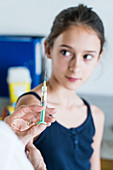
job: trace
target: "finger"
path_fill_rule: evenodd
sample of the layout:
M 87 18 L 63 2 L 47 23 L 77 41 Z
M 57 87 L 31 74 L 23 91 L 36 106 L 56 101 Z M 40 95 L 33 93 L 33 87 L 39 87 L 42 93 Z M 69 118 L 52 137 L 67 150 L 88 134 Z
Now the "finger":
M 54 108 L 46 108 L 46 114 L 54 115 L 56 113 L 56 109 Z
M 43 106 L 35 105 L 28 105 L 30 106 L 26 105 L 20 105 L 22 106 L 18 107 L 12 115 L 13 117 L 18 118 L 19 118 L 30 112 L 40 112 L 45 109 L 44 108 Z
M 23 131 L 23 130 L 27 129 L 35 124 L 37 124 L 38 121 L 39 123 L 41 116 L 41 112 L 38 112 L 41 110 L 41 111 L 45 108 L 44 107 L 36 105 L 31 105 L 29 106 L 24 105 L 20 106 L 20 107 L 16 109 L 15 114 L 12 114 L 8 120 L 9 120 L 9 123 L 11 127 L 15 130 L 19 130 Z M 45 120 L 48 124 L 49 122 L 51 123 L 55 121 L 55 119 L 50 116 L 50 114 L 52 115 L 57 111 L 53 108 L 48 108 L 47 107 L 45 116 Z M 37 112 L 36 112 L 37 110 L 39 111 Z
M 55 120 L 55 118 L 50 116 L 51 115 L 46 115 L 45 118 L 46 123 L 50 123 L 48 122 L 53 123 Z
M 22 118 L 27 121 L 29 122 L 29 119 L 32 123 L 36 123 L 40 121 L 41 116 L 41 112 L 31 112 L 26 114 L 22 117 Z M 50 122 L 48 121 L 52 122 L 56 121 L 55 120 L 53 116 L 52 118 L 53 114 L 57 111 L 53 108 L 48 108 L 45 113 L 45 121 Z M 32 126 L 32 124 L 29 125 Z
M 49 121 L 47 124 L 47 127 L 51 126 L 51 123 Z
M 40 120 L 40 117 L 36 117 L 38 118 L 33 118 L 32 120 L 32 118 L 28 120 L 30 121 L 26 121 L 27 125 L 27 127 L 29 126 L 30 127 L 37 124 L 37 122 L 41 121 Z M 45 118 L 45 123 L 46 121 L 48 127 L 49 122 L 51 126 L 51 123 L 55 122 L 55 118 L 50 116 L 51 115 L 46 115 Z M 27 129 L 29 128 L 25 128 Z M 40 115 L 39 114 L 39 116 L 40 116 Z M 22 126 L 21 127 L 22 129 Z
M 36 148 L 33 143 L 29 142 L 28 143 L 26 146 L 26 150 L 29 151 L 30 151 L 30 149 L 34 148 L 35 149 Z
M 26 147 L 25 152 L 28 158 L 29 155 L 29 151 L 30 152 L 29 148 L 27 148 Z
M 31 122 L 35 122 L 40 120 L 41 114 L 41 112 L 31 112 L 26 114 L 22 117 L 20 118 L 25 119 L 23 120 L 27 121 L 31 120 Z
M 20 118 L 13 118 L 11 123 L 10 121 L 10 125 L 13 129 L 14 130 L 23 131 L 30 128 L 32 126 L 38 123 L 36 122 L 39 122 L 41 117 L 41 112 L 35 113 L 37 112 L 32 112 L 34 113 L 29 113 L 24 116 Z M 45 119 L 46 122 L 49 123 L 53 123 L 55 120 L 56 119 L 48 114 L 46 114 Z

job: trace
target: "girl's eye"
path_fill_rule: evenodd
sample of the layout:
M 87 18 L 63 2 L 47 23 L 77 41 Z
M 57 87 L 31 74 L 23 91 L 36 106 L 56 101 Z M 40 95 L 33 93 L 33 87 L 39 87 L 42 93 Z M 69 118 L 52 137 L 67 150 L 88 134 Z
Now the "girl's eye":
M 91 60 L 93 58 L 92 55 L 87 54 L 82 57 L 86 60 Z
M 67 56 L 71 56 L 71 52 L 64 50 L 61 51 L 62 55 Z

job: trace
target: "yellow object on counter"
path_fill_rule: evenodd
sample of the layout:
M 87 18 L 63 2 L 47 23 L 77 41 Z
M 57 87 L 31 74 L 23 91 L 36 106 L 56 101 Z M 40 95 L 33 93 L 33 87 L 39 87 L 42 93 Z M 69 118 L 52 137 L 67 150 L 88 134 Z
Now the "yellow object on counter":
M 30 72 L 28 68 L 24 67 L 16 66 L 18 67 L 10 67 L 8 68 L 7 81 L 9 89 L 10 102 L 12 106 L 16 101 L 17 101 L 18 97 L 24 93 L 28 92 L 29 90 L 30 92 L 31 86 L 31 81 Z
M 15 103 L 20 95 L 26 92 L 30 91 L 31 87 L 31 83 L 25 82 L 18 82 L 14 83 L 10 83 L 9 86 L 9 91 L 11 104 Z

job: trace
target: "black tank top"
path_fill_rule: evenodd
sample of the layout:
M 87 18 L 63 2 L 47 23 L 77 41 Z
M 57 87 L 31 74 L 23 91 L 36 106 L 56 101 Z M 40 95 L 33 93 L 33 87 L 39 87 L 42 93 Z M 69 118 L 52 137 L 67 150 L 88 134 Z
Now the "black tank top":
M 83 124 L 78 127 L 69 129 L 63 126 L 56 121 L 49 127 L 47 127 L 45 131 L 43 131 L 39 137 L 34 141 L 34 145 L 39 149 L 43 157 L 47 167 L 47 170 L 90 170 L 91 166 L 90 161 L 93 151 L 92 145 L 93 141 L 93 137 L 95 133 L 95 128 L 91 112 L 90 105 L 83 99 L 82 99 L 84 103 L 87 107 L 88 113 L 87 119 L 83 122 Z M 37 93 L 33 92 L 28 92 L 19 97 L 19 98 L 23 96 L 24 95 L 30 94 L 35 96 L 38 100 L 41 100 L 40 96 Z

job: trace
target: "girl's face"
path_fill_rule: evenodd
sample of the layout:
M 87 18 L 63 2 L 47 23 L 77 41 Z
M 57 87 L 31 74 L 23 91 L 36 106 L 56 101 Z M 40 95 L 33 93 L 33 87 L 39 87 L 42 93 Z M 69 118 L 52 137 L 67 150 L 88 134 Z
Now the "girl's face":
M 47 53 L 47 57 L 52 59 L 52 78 L 57 81 L 57 83 L 63 86 L 68 89 L 73 90 L 75 90 L 83 84 L 91 75 L 94 69 L 97 65 L 100 58 L 100 40 L 97 35 L 96 32 L 86 27 L 82 26 L 72 26 L 66 31 L 61 34 L 55 39 L 53 47 L 49 49 Z

